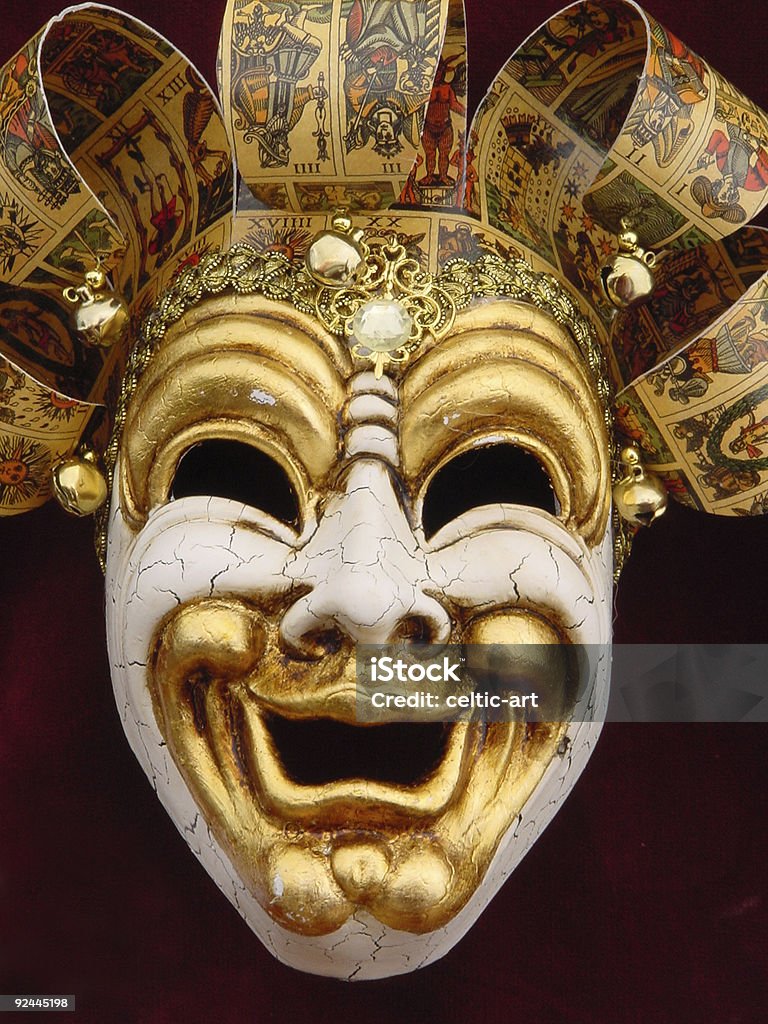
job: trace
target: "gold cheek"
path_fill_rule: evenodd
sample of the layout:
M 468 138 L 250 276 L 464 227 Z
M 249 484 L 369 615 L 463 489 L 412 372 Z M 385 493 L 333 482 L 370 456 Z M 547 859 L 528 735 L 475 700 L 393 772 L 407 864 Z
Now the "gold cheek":
M 157 633 L 150 675 L 150 687 L 158 725 L 177 765 L 207 820 L 228 846 L 245 841 L 245 830 L 237 815 L 238 788 L 247 786 L 241 755 L 236 742 L 236 704 L 234 696 L 243 679 L 253 672 L 264 653 L 268 626 L 260 614 L 239 600 L 210 598 L 182 606 L 169 617 Z
M 495 678 L 501 678 L 505 686 L 515 689 L 515 680 L 519 678 L 524 689 L 528 687 L 539 695 L 539 711 L 536 717 L 539 722 L 556 722 L 568 715 L 568 694 L 575 689 L 575 663 L 570 646 L 555 625 L 541 614 L 530 609 L 515 608 L 499 610 L 480 616 L 470 623 L 464 634 L 464 641 L 467 645 L 467 667 L 481 690 L 486 679 L 492 683 Z
M 541 615 L 531 610 L 514 608 L 493 611 L 475 618 L 468 626 L 464 634 L 464 642 L 471 644 L 544 644 L 548 645 L 563 643 L 563 637 L 553 624 Z
M 327 858 L 302 838 L 301 830 L 293 833 L 264 816 L 248 773 L 248 755 L 242 745 L 242 711 L 249 698 L 242 681 L 255 673 L 263 660 L 270 628 L 259 611 L 236 599 L 205 599 L 181 607 L 161 626 L 156 643 L 151 679 L 156 718 L 174 759 L 213 833 L 232 859 L 246 886 L 273 918 L 288 929 L 306 935 L 323 935 L 340 927 L 354 909 L 330 874 Z
M 182 683 L 191 673 L 205 672 L 225 678 L 243 676 L 252 670 L 263 654 L 265 645 L 265 631 L 241 602 L 219 599 L 207 599 L 195 604 L 187 604 L 171 617 L 161 632 L 156 667 L 156 676 L 171 685 Z
M 540 783 L 568 728 L 568 689 L 563 674 L 563 655 L 568 649 L 556 624 L 536 610 L 505 607 L 476 617 L 465 629 L 462 639 L 467 644 L 533 645 L 541 678 L 549 678 L 549 688 L 553 695 L 550 720 L 534 722 L 488 723 L 482 744 L 478 747 L 469 785 L 456 805 L 450 809 L 439 824 L 444 847 L 452 852 L 451 860 L 455 866 L 448 903 L 452 911 L 444 917 L 450 919 L 480 883 L 500 842 Z M 510 672 L 514 671 L 516 652 L 511 650 Z

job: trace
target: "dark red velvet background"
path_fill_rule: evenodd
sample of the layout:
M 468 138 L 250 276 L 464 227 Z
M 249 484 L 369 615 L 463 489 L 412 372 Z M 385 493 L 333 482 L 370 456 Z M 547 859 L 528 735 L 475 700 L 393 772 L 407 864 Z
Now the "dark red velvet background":
M 766 974 L 766 727 L 741 725 L 609 725 L 585 774 L 557 818 L 468 936 L 443 961 L 413 976 L 350 986 L 297 973 L 273 961 L 201 869 L 160 807 L 127 746 L 113 705 L 103 638 L 102 583 L 91 548 L 90 526 L 49 507 L 0 525 L 0 992 L 76 993 L 79 1019 L 90 1024 L 270 1021 L 454 1022 L 517 1021 L 548 1024 L 754 1024 L 765 1019 Z M 638 541 L 619 588 L 616 627 L 619 641 L 753 643 L 765 639 L 768 522 L 720 521 L 675 508 Z M 765 4 L 648 0 L 649 10 L 758 102 L 767 108 Z M 473 109 L 502 61 L 557 3 L 468 0 Z M 123 6 L 167 35 L 212 79 L 222 0 L 196 6 L 177 0 L 133 0 Z M 60 8 L 54 0 L 0 3 L 1 56 L 9 56 Z

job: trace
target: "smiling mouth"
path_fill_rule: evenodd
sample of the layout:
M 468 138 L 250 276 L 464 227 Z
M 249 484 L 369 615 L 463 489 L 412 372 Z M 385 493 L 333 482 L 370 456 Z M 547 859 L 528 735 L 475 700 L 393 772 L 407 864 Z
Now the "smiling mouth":
M 291 719 L 275 713 L 266 713 L 264 723 L 272 741 L 275 753 L 287 777 L 298 785 L 320 785 L 358 778 L 392 785 L 417 786 L 433 774 L 445 756 L 449 739 L 450 727 L 442 723 L 406 724 L 400 723 L 363 728 L 333 719 Z
M 176 612 L 158 636 L 150 677 L 157 719 L 172 756 L 212 832 L 232 861 L 235 871 L 269 916 L 287 929 L 306 936 L 332 934 L 359 909 L 370 913 L 383 925 L 415 933 L 434 931 L 452 919 L 475 891 L 499 842 L 552 759 L 566 722 L 361 722 L 356 720 L 355 663 L 344 649 L 316 663 L 288 663 L 277 646 L 260 639 L 252 610 L 231 598 L 189 605 Z
M 232 817 L 242 821 L 245 807 L 273 828 L 293 827 L 338 835 L 360 828 L 383 834 L 433 822 L 461 799 L 474 762 L 486 738 L 485 728 L 476 723 L 411 722 L 361 723 L 355 720 L 354 663 L 345 652 L 327 662 L 309 681 L 303 664 L 296 670 L 286 669 L 279 653 L 271 648 L 261 654 L 260 673 L 254 674 L 247 663 L 237 665 L 239 678 L 229 678 L 196 650 L 197 636 L 220 637 L 232 646 L 239 635 L 235 627 L 250 620 L 233 614 L 227 601 L 181 611 L 166 627 L 160 639 L 153 672 L 154 690 L 166 737 L 194 791 L 208 796 L 218 817 L 223 799 L 241 808 Z M 252 635 L 244 630 L 242 648 L 248 655 L 254 646 Z
M 394 822 L 435 817 L 444 812 L 457 795 L 466 772 L 469 750 L 478 730 L 465 724 L 419 723 L 352 725 L 333 718 L 292 718 L 249 705 L 240 717 L 242 748 L 246 753 L 248 774 L 267 810 L 286 820 L 299 820 L 307 827 L 342 828 L 350 825 L 377 828 Z

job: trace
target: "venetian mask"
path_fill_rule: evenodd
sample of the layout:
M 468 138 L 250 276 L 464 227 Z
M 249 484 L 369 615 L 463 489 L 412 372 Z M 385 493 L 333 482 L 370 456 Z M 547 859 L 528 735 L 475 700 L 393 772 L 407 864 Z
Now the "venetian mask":
M 107 561 L 107 622 L 115 691 L 133 749 L 185 839 L 270 950 L 295 967 L 343 977 L 377 977 L 406 971 L 442 955 L 465 932 L 536 837 L 577 778 L 595 738 L 608 683 L 608 658 L 600 665 L 576 719 L 561 665 L 563 644 L 605 645 L 610 639 L 612 576 L 609 438 L 592 371 L 568 327 L 523 301 L 493 300 L 472 302 L 440 339 L 427 339 L 405 364 L 391 363 L 380 375 L 314 318 L 259 294 L 213 296 L 196 302 L 156 342 L 129 403 L 116 464 Z M 557 721 L 369 724 L 356 720 L 355 646 L 395 642 L 537 644 L 541 679 L 562 698 Z
M 231 0 L 225 12 L 219 62 L 221 105 L 188 61 L 145 26 L 109 7 L 77 6 L 46 27 L 3 70 L 8 142 L 0 158 L 3 188 L 0 329 L 0 515 L 33 509 L 53 491 L 68 511 L 90 513 L 111 493 L 96 545 L 106 571 L 108 642 L 117 703 L 130 745 L 185 841 L 272 954 L 300 969 L 352 980 L 415 970 L 445 953 L 467 930 L 558 809 L 592 751 L 607 704 L 613 578 L 629 543 L 611 502 L 633 526 L 652 522 L 671 493 L 687 505 L 725 516 L 765 511 L 765 324 L 768 320 L 768 242 L 747 226 L 765 197 L 767 117 L 630 0 L 582 0 L 549 19 L 512 55 L 468 124 L 463 4 L 322 0 L 309 11 Z M 516 721 L 370 721 L 359 718 L 357 653 L 363 644 L 505 649 L 499 672 L 549 694 L 545 714 Z

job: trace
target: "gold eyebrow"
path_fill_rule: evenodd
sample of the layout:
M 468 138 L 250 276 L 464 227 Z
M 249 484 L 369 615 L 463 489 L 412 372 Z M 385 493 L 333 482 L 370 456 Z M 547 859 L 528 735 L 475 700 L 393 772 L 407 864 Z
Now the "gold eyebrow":
M 610 444 L 603 414 L 590 373 L 571 335 L 543 312 L 511 299 L 477 305 L 460 314 L 450 335 L 424 353 L 407 371 L 402 386 L 401 456 L 404 472 L 416 490 L 434 473 L 448 452 L 457 453 L 457 430 L 461 435 L 458 448 L 465 449 L 486 436 L 510 441 L 530 450 L 543 464 L 552 481 L 564 521 L 593 544 L 603 538 L 610 507 Z
M 124 517 L 135 530 L 141 527 L 150 508 L 165 501 L 179 457 L 195 441 L 214 436 L 254 443 L 279 459 L 301 492 L 318 485 L 335 465 L 338 444 L 337 413 L 345 399 L 344 378 L 349 368 L 349 353 L 313 319 L 298 311 L 289 311 L 260 295 L 238 296 L 226 294 L 201 303 L 169 329 L 142 374 L 130 404 L 122 436 L 119 486 Z

